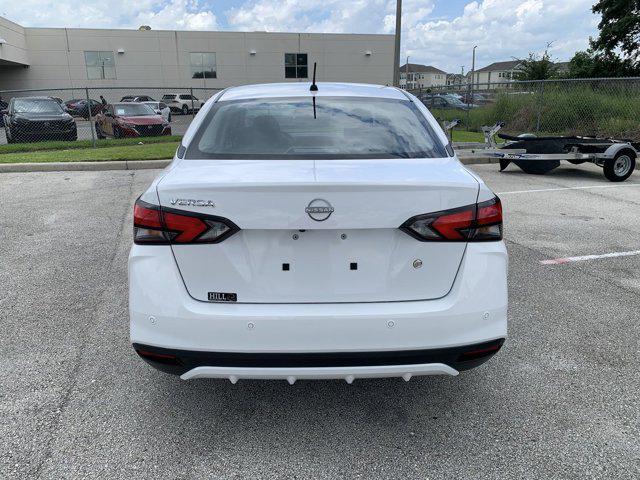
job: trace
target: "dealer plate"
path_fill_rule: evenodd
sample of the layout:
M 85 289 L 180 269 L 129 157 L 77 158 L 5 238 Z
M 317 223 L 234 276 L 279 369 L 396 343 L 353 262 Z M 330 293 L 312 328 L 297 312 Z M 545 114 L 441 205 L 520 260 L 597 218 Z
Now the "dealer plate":
M 215 292 L 208 292 L 208 300 L 215 302 L 237 302 L 237 293 Z

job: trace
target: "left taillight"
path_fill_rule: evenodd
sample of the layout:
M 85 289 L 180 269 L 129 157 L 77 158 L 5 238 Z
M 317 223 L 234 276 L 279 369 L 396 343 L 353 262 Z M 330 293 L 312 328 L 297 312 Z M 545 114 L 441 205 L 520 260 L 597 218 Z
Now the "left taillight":
M 196 244 L 219 243 L 240 229 L 236 225 L 224 218 L 172 209 L 163 208 L 148 203 L 138 199 L 134 206 L 134 243 L 139 244 L 152 244 L 156 245 L 173 244 Z
M 420 241 L 460 241 L 464 242 L 485 241 L 496 241 L 502 239 L 502 209 L 500 200 L 497 196 L 488 201 L 448 210 L 416 216 L 407 221 L 399 228 Z

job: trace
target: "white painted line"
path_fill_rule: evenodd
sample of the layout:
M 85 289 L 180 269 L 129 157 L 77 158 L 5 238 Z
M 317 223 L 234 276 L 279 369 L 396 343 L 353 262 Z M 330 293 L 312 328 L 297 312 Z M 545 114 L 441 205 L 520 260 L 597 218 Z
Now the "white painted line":
M 559 191 L 570 190 L 589 189 L 598 188 L 613 188 L 636 187 L 640 187 L 640 183 L 630 183 L 632 184 L 598 185 L 581 186 L 571 187 L 563 187 L 542 189 L 520 190 L 516 191 L 498 192 L 497 195 L 516 194 L 528 193 L 547 192 Z
M 619 257 L 640 255 L 640 249 L 635 251 L 615 252 L 597 255 L 590 255 L 570 257 L 544 260 L 540 261 L 541 264 L 546 265 L 553 265 L 592 260 L 606 258 L 612 258 Z

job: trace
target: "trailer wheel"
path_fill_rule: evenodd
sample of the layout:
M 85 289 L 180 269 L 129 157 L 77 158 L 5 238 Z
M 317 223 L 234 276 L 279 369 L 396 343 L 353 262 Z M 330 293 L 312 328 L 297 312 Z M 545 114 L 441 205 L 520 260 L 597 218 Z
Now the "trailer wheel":
M 612 158 L 606 159 L 603 167 L 605 177 L 612 182 L 620 182 L 626 180 L 634 171 L 636 163 L 636 153 L 630 150 L 621 150 Z

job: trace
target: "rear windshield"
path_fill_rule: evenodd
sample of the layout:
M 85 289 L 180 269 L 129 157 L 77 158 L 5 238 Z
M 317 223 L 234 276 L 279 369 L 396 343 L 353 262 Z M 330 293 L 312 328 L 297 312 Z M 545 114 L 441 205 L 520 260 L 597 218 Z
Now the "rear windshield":
M 446 157 L 447 153 L 428 122 L 413 103 L 407 100 L 342 97 L 316 97 L 315 114 L 311 96 L 307 98 L 274 98 L 241 100 L 216 103 L 203 121 L 188 148 L 184 158 L 223 159 L 294 159 L 387 158 L 429 158 Z
M 38 113 L 55 114 L 62 113 L 63 111 L 58 102 L 52 99 L 27 99 L 15 98 L 13 108 L 15 113 Z
M 138 116 L 155 115 L 154 110 L 150 106 L 145 104 L 141 104 L 131 103 L 132 104 L 115 105 L 115 114 L 121 116 Z

